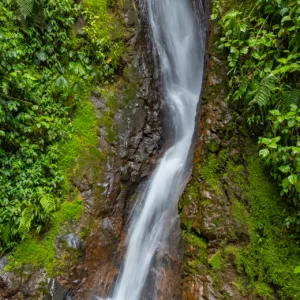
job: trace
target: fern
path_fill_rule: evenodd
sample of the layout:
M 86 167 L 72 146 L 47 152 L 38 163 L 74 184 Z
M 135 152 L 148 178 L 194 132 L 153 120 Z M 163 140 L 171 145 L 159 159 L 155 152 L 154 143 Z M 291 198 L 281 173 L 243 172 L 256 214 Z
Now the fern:
M 275 76 L 271 75 L 270 75 L 267 77 L 263 78 L 259 85 L 258 89 L 253 100 L 248 104 L 251 105 L 257 105 L 260 107 L 264 107 L 271 103 L 270 102 L 271 94 L 274 88 L 277 81 L 277 79 Z
M 41 205 L 43 209 L 47 214 L 52 212 L 56 210 L 56 203 L 53 197 L 50 196 L 52 195 L 46 194 L 48 195 L 44 195 L 40 200 Z
M 32 12 L 34 3 L 34 0 L 17 0 L 17 2 L 19 9 L 20 14 L 24 19 L 29 16 Z
M 32 221 L 34 217 L 34 206 L 29 206 L 23 210 L 19 225 L 18 231 L 19 231 L 22 238 L 23 238 L 27 235 L 31 228 Z
M 283 93 L 283 98 L 281 106 L 282 111 L 285 112 L 289 111 L 291 105 L 298 105 L 300 101 L 300 90 L 298 89 L 290 89 L 292 90 L 288 90 Z

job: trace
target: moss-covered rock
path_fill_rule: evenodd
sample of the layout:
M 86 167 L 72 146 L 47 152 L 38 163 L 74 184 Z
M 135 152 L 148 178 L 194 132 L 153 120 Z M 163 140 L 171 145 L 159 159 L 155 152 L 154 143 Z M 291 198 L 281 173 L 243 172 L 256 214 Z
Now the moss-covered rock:
M 258 157 L 257 141 L 251 137 L 238 107 L 225 101 L 227 93 L 226 55 L 217 48 L 215 42 L 218 38 L 218 24 L 211 22 L 211 29 L 207 78 L 203 98 L 200 125 L 192 177 L 179 203 L 179 209 L 185 246 L 182 287 L 183 291 L 183 299 L 195 299 L 201 297 L 208 299 L 300 299 L 300 275 L 293 272 L 300 263 L 300 249 L 294 236 L 284 225 L 286 211 L 290 209 L 288 204 L 280 196 L 279 190 L 265 171 Z M 202 248 L 195 246 L 194 240 L 186 236 L 195 236 L 200 240 L 204 240 L 206 246 Z

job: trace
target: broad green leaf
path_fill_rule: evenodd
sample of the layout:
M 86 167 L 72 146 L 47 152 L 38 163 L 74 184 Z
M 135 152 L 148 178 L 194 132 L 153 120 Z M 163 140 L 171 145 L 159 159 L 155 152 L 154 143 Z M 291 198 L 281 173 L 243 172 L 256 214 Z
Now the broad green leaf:
M 281 24 L 286 23 L 284 22 L 291 21 L 292 20 L 290 16 L 289 15 L 284 17 L 283 17 L 281 21 Z
M 300 193 L 300 183 L 298 180 L 295 184 L 295 188 L 298 193 Z
M 285 178 L 282 182 L 282 184 L 283 188 L 287 188 L 289 186 L 290 182 L 288 178 Z
M 57 87 L 62 90 L 66 90 L 68 87 L 68 83 L 67 79 L 63 76 L 62 75 L 60 76 L 56 79 L 56 83 L 55 81 Z
M 266 138 L 262 138 L 261 141 L 263 143 L 267 145 L 271 143 L 271 139 Z
M 291 184 L 295 185 L 295 184 L 297 181 L 297 175 L 293 174 L 289 176 L 288 179 Z
M 261 151 L 260 149 L 259 155 L 264 158 L 266 158 L 270 153 L 271 152 L 267 149 L 262 149 Z
M 270 110 L 269 113 L 275 116 L 277 116 L 281 115 L 279 110 Z
M 274 142 L 271 143 L 267 146 L 272 149 L 277 149 L 278 145 Z
M 299 266 L 295 268 L 294 273 L 296 274 L 300 274 L 300 266 Z
M 289 165 L 283 165 L 285 166 L 280 166 L 279 169 L 281 172 L 286 173 L 290 172 L 290 170 L 291 170 Z

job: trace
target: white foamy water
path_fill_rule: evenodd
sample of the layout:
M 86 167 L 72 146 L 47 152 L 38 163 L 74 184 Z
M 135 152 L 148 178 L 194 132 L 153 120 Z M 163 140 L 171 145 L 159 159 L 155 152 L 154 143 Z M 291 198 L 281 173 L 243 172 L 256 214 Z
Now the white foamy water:
M 163 156 L 148 182 L 146 189 L 139 196 L 128 231 L 127 250 L 125 259 L 114 289 L 111 300 L 138 300 L 143 299 L 143 293 L 154 257 L 160 250 L 166 242 L 173 223 L 172 219 L 177 218 L 177 203 L 187 181 L 187 169 L 191 160 L 190 149 L 195 128 L 195 121 L 197 106 L 201 90 L 204 58 L 204 36 L 200 34 L 201 29 L 197 20 L 196 14 L 191 4 L 193 0 L 142 0 L 145 11 L 148 16 L 154 46 L 159 56 L 164 99 L 170 112 L 172 124 L 170 133 L 173 143 Z

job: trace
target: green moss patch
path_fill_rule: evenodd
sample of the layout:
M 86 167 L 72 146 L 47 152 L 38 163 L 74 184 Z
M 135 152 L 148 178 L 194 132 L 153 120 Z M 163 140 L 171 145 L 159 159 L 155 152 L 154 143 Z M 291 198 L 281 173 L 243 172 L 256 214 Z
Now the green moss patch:
M 92 103 L 87 100 L 82 102 L 79 106 L 76 111 L 71 130 L 70 137 L 65 143 L 61 145 L 60 150 L 61 155 L 60 158 L 60 167 L 63 173 L 65 180 L 65 192 L 68 193 L 69 191 L 69 185 L 70 179 L 74 174 L 78 168 L 78 161 L 84 159 L 88 157 L 91 151 L 91 149 L 96 147 L 97 143 L 97 122 L 95 112 Z
M 218 183 L 218 176 L 217 172 L 219 167 L 219 165 L 216 154 L 209 154 L 209 155 L 206 161 L 200 164 L 197 168 L 198 168 L 198 172 L 202 178 L 206 181 L 207 181 L 211 188 L 219 194 L 221 193 Z
M 218 250 L 215 254 L 211 256 L 211 259 L 210 257 L 208 261 L 209 265 L 213 268 L 212 269 L 216 271 L 216 270 L 220 270 L 222 266 L 222 255 L 220 250 Z
M 60 210 L 53 215 L 51 222 L 51 229 L 41 238 L 33 233 L 25 239 L 17 246 L 9 257 L 8 263 L 5 268 L 5 271 L 12 271 L 21 270 L 25 267 L 31 269 L 45 269 L 49 275 L 55 273 L 55 267 L 58 263 L 54 246 L 54 239 L 60 231 L 62 225 L 68 222 L 77 222 L 81 214 L 83 206 L 82 200 L 77 197 L 71 202 L 67 201 L 62 204 Z
M 242 255 L 241 259 L 245 270 L 249 278 L 250 282 L 249 286 L 253 288 L 257 293 L 265 295 L 270 294 L 269 288 L 263 288 L 271 285 L 276 287 L 281 299 L 300 299 L 300 276 L 294 273 L 295 267 L 300 264 L 300 248 L 296 241 L 291 233 L 287 232 L 284 226 L 285 212 L 289 207 L 280 198 L 278 189 L 275 186 L 265 174 L 257 155 L 253 155 L 248 159 L 249 181 L 249 190 L 248 190 L 250 210 L 249 223 L 250 243 L 247 249 Z

